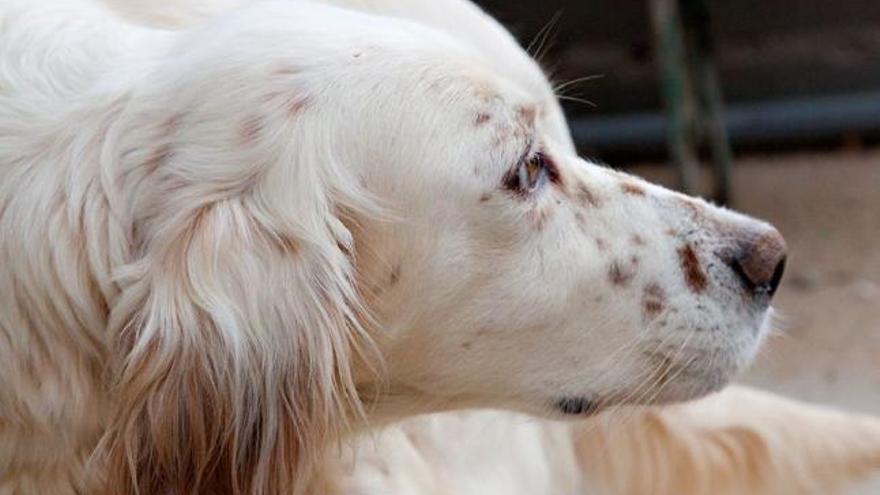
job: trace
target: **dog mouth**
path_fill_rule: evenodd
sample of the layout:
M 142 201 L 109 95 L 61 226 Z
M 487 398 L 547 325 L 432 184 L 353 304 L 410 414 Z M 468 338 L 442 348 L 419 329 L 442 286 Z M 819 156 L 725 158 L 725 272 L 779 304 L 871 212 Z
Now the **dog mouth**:
M 642 375 L 642 379 L 636 382 L 626 390 L 615 393 L 603 394 L 600 398 L 585 396 L 564 396 L 553 400 L 551 410 L 565 417 L 585 417 L 592 416 L 610 407 L 667 404 L 695 399 L 719 390 L 728 383 L 739 367 L 705 366 L 704 361 L 696 357 L 697 354 L 674 356 L 655 351 L 644 355 L 648 360 L 648 371 Z M 713 359 L 708 356 L 702 359 Z
M 584 397 L 563 397 L 556 400 L 553 404 L 553 409 L 565 416 L 589 416 L 595 414 L 599 409 L 599 403 L 595 400 Z
M 641 385 L 646 392 L 631 399 L 631 404 L 660 404 L 685 401 L 698 398 L 717 391 L 725 387 L 744 365 L 736 356 L 718 349 L 710 351 L 691 349 L 682 349 L 673 353 L 659 350 L 645 351 L 643 355 L 647 363 L 646 380 L 649 386 Z
M 562 419 L 586 418 L 620 406 L 644 406 L 677 403 L 697 399 L 723 389 L 743 369 L 750 363 L 765 334 L 772 332 L 773 311 L 771 306 L 753 329 L 739 328 L 743 338 L 727 343 L 716 342 L 709 346 L 665 344 L 656 340 L 639 350 L 638 371 L 626 382 L 601 391 L 597 390 L 556 396 L 546 403 L 551 414 Z

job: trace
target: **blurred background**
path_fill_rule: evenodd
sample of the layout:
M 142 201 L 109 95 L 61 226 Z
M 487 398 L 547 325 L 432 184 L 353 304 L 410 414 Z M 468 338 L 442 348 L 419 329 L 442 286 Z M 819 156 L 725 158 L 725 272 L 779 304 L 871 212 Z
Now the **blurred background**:
M 776 300 L 780 331 L 766 344 L 761 357 L 741 381 L 803 399 L 880 415 L 880 2 L 873 0 L 535 0 L 477 0 L 480 5 L 505 24 L 541 63 L 558 86 L 580 153 L 655 181 L 721 199 L 732 207 L 773 222 L 786 237 L 790 250 L 787 272 Z M 688 168 L 698 171 L 690 183 L 681 181 Z M 725 165 L 724 149 L 734 158 Z

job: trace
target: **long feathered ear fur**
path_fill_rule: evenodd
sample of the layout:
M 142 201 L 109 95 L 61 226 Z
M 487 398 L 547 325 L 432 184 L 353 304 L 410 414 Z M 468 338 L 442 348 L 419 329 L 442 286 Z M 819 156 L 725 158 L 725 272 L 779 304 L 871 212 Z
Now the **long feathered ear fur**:
M 110 331 L 116 339 L 113 372 L 115 413 L 96 457 L 106 466 L 108 494 L 233 494 L 298 493 L 308 484 L 305 475 L 327 442 L 361 409 L 354 387 L 351 364 L 369 345 L 354 278 L 354 241 L 339 212 L 368 210 L 356 180 L 327 153 L 327 139 L 301 122 L 308 117 L 310 101 L 284 84 L 262 83 L 260 95 L 235 94 L 235 86 L 210 85 L 213 95 L 166 91 L 174 97 L 138 96 L 109 133 L 103 160 L 116 160 L 115 172 L 107 174 L 119 196 L 108 198 L 131 224 L 132 261 L 117 274 L 122 291 L 111 312 Z

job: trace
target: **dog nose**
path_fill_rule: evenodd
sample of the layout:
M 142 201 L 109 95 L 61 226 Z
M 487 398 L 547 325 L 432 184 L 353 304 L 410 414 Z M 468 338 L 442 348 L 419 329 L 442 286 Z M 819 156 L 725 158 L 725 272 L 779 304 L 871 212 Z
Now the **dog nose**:
M 741 279 L 747 288 L 757 295 L 766 295 L 771 296 L 775 293 L 780 283 L 784 271 L 786 259 L 786 244 L 781 234 L 775 229 L 771 227 L 756 235 L 754 233 L 749 236 L 731 262 L 732 269 Z

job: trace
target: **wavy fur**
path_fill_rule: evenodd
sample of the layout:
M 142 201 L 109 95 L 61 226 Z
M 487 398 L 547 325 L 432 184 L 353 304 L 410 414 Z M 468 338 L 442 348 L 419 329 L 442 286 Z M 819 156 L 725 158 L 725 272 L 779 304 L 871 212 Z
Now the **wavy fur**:
M 254 108 L 238 108 L 210 95 L 196 79 L 190 83 L 204 93 L 183 95 L 160 83 L 127 89 L 124 79 L 116 81 L 121 89 L 82 95 L 76 81 L 47 95 L 38 88 L 0 94 L 2 112 L 19 117 L 28 110 L 35 122 L 24 135 L 13 117 L 1 115 L 0 246 L 6 268 L 0 274 L 0 302 L 4 308 L 0 331 L 11 345 L 0 348 L 10 387 L 3 387 L 3 432 L 15 421 L 45 435 L 53 454 L 44 449 L 15 456 L 16 481 L 5 480 L 4 493 L 30 492 L 43 484 L 45 470 L 80 465 L 89 457 L 93 471 L 111 475 L 91 482 L 105 485 L 108 493 L 277 493 L 300 486 L 327 442 L 339 436 L 350 417 L 362 414 L 350 367 L 371 345 L 355 281 L 353 239 L 342 212 L 350 218 L 372 208 L 367 195 L 326 150 L 325 137 L 310 132 L 308 98 L 293 74 L 278 74 L 275 93 L 263 86 L 259 95 L 240 94 L 249 107 L 255 98 L 267 109 L 257 137 L 231 117 Z M 62 99 L 75 96 L 82 104 L 41 113 L 40 99 Z M 75 470 L 67 487 L 45 488 L 44 494 L 87 489 L 83 471 Z M 18 38 L 14 29 L 4 33 L 5 61 L 28 38 Z M 46 79 L 31 67 L 7 68 L 6 77 Z M 65 62 L 46 51 L 43 69 L 66 70 Z M 33 439 L 4 436 L 4 449 L 20 449 Z M 22 392 L 22 388 L 54 388 L 59 398 Z M 198 79 L 224 75 L 185 70 L 179 77 Z M 109 406 L 114 412 L 105 425 L 97 412 Z M 81 22 L 113 23 L 98 14 Z M 100 448 L 92 455 L 87 445 L 100 436 Z M 229 147 L 227 142 L 250 139 L 249 146 Z M 113 401 L 106 402 L 100 390 L 106 386 Z M 69 447 L 55 446 L 57 438 L 68 439 Z M 66 26 L 75 35 L 79 26 Z

